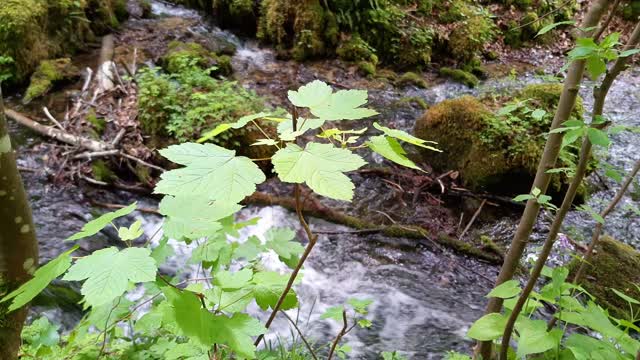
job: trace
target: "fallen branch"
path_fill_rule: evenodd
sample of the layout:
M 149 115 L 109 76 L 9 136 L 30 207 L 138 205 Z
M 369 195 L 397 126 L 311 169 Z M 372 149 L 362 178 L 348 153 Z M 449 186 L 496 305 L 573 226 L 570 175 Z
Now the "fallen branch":
M 22 114 L 10 109 L 5 109 L 4 113 L 6 116 L 22 125 L 27 127 L 36 132 L 42 135 L 53 138 L 59 141 L 72 145 L 79 146 L 88 150 L 96 152 L 109 150 L 111 146 L 105 143 L 71 134 L 50 126 L 46 126 L 32 120 L 23 114 Z
M 62 125 L 53 117 L 46 106 L 44 108 L 43 106 L 43 111 L 49 120 L 51 120 L 54 124 L 56 126 L 61 130 L 64 131 L 66 131 Z

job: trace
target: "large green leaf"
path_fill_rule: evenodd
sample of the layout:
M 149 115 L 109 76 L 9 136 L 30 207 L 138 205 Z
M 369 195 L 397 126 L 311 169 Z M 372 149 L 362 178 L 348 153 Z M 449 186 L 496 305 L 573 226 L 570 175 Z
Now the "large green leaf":
M 499 285 L 490 291 L 487 297 L 493 297 L 505 299 L 511 298 L 517 296 L 521 291 L 520 284 L 518 280 L 509 280 Z
M 550 332 L 547 331 L 547 325 L 546 321 L 540 320 L 532 320 L 522 317 L 516 324 L 516 328 L 520 335 L 518 341 L 517 354 L 518 358 L 522 358 L 527 355 L 541 353 L 551 349 L 556 348 L 562 336 L 562 330 L 556 329 Z
M 10 312 L 20 308 L 29 302 L 47 287 L 49 283 L 65 272 L 71 265 L 71 258 L 70 254 L 79 247 L 75 246 L 60 255 L 35 271 L 33 278 L 16 289 L 0 300 L 0 302 L 4 302 L 14 299 L 8 309 Z
M 283 292 L 289 279 L 289 275 L 285 275 L 274 272 L 259 272 L 254 275 L 252 282 L 254 285 L 254 295 L 257 303 L 263 310 L 267 310 L 269 307 L 274 308 L 280 296 Z M 298 303 L 297 295 L 291 289 L 287 294 L 281 308 L 283 310 L 288 310 L 296 307 Z M 296 283 L 301 281 L 301 277 L 297 276 Z
M 497 339 L 502 336 L 508 318 L 504 315 L 499 313 L 491 313 L 486 315 L 485 315 L 476 321 L 467 332 L 467 336 L 473 339 L 483 341 L 488 341 Z
M 170 304 L 162 321 L 177 324 L 181 334 L 202 345 L 210 347 L 214 344 L 224 344 L 228 346 L 239 355 L 245 358 L 255 358 L 255 348 L 251 337 L 264 333 L 266 329 L 258 321 L 245 314 L 234 314 L 231 318 L 224 315 L 215 315 L 203 308 L 196 294 L 186 291 L 180 291 L 168 287 L 164 292 Z
M 175 239 L 187 238 L 188 239 L 196 239 L 213 235 L 223 228 L 219 221 L 235 213 L 241 209 L 241 206 L 235 203 L 227 203 L 219 201 L 212 201 L 203 196 L 193 195 L 184 195 L 179 197 L 165 196 L 160 203 L 159 208 L 160 213 L 167 217 L 163 225 L 165 235 Z
M 359 156 L 346 149 L 339 149 L 330 144 L 308 143 L 305 150 L 295 144 L 288 144 L 286 148 L 279 150 L 272 158 L 275 171 L 282 181 L 292 183 L 305 183 L 318 194 L 336 199 L 350 201 L 353 196 L 354 185 L 351 181 L 343 172 L 356 170 L 367 163 Z
M 200 195 L 209 199 L 229 203 L 236 203 L 256 191 L 256 185 L 266 180 L 265 176 L 257 165 L 248 158 L 235 156 L 235 151 L 229 150 L 213 144 L 207 144 L 185 143 L 180 145 L 174 145 L 159 152 L 166 158 L 185 167 L 163 173 L 154 191 L 156 193 L 179 196 Z
M 304 247 L 297 241 L 293 241 L 295 237 L 295 233 L 292 229 L 286 228 L 270 228 L 265 235 L 266 241 L 266 247 L 275 251 L 281 261 L 282 261 L 290 267 L 295 267 L 298 261 L 299 257 L 304 251 Z
M 422 170 L 415 163 L 406 157 L 406 152 L 395 138 L 383 136 L 373 136 L 365 143 L 371 150 L 391 161 L 400 165 L 418 170 Z
M 367 91 L 363 90 L 342 90 L 332 94 L 332 88 L 320 80 L 316 80 L 303 86 L 297 91 L 289 91 L 288 95 L 289 99 L 295 106 L 309 108 L 312 114 L 319 118 L 327 121 L 338 120 L 355 120 L 377 115 L 376 111 L 366 108 L 361 108 L 367 101 Z
M 253 276 L 253 270 L 246 268 L 236 272 L 226 271 L 221 271 L 215 274 L 214 284 L 224 290 L 235 290 L 240 289 L 247 286 L 251 280 Z
M 128 248 L 121 251 L 114 247 L 97 250 L 92 254 L 77 261 L 62 279 L 68 281 L 79 281 L 86 280 L 82 286 L 81 291 L 85 298 L 86 303 L 91 306 L 98 306 L 108 303 L 125 292 L 130 283 L 147 282 L 155 280 L 157 269 L 156 262 L 150 255 L 150 250 L 143 248 Z
M 99 217 L 85 224 L 80 232 L 77 233 L 66 239 L 65 241 L 73 241 L 88 237 L 96 234 L 108 225 L 117 218 L 128 215 L 135 210 L 137 206 L 137 202 L 135 202 L 128 206 L 113 212 L 106 213 Z

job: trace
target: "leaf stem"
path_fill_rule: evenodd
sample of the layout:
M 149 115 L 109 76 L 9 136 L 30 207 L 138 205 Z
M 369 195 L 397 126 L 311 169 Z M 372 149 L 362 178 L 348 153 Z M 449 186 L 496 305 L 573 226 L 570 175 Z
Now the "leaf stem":
M 307 348 L 314 360 L 318 360 L 316 355 L 313 349 L 305 337 L 300 329 L 290 316 L 284 311 L 279 311 L 287 318 L 299 335 L 301 339 Z
M 336 337 L 333 343 L 327 358 L 327 360 L 331 360 L 337 346 L 340 341 L 344 336 L 350 329 L 348 331 L 348 325 L 346 312 L 343 308 L 342 314 L 343 322 L 343 327 Z

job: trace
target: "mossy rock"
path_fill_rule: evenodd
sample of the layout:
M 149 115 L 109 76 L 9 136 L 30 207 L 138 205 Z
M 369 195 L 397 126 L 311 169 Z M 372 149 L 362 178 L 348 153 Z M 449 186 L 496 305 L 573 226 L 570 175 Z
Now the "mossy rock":
M 358 63 L 358 69 L 360 73 L 361 74 L 365 76 L 375 76 L 376 72 L 376 65 L 373 63 L 365 61 L 362 61 Z
M 91 165 L 93 177 L 96 180 L 104 182 L 109 183 L 118 179 L 118 177 L 113 170 L 110 169 L 108 164 L 103 160 L 95 160 Z
M 489 17 L 482 15 L 475 15 L 467 19 L 458 23 L 449 36 L 449 48 L 452 55 L 456 58 L 463 62 L 468 62 L 479 56 L 486 45 L 494 39 L 495 33 L 495 26 Z
M 419 88 L 427 88 L 428 84 L 426 80 L 420 75 L 414 72 L 406 72 L 395 81 L 395 85 L 400 87 L 411 86 L 415 86 Z
M 585 272 L 581 284 L 589 293 L 595 297 L 598 304 L 607 309 L 613 316 L 627 320 L 631 319 L 628 303 L 614 293 L 611 289 L 615 289 L 620 292 L 639 300 L 640 300 L 640 290 L 633 284 L 640 285 L 640 252 L 630 246 L 615 240 L 608 236 L 604 236 L 599 241 L 594 254 L 589 264 L 585 264 Z M 572 276 L 579 267 L 579 263 L 577 259 L 570 264 Z
M 196 66 L 202 69 L 217 68 L 211 74 L 227 76 L 232 74 L 233 70 L 231 64 L 231 57 L 224 55 L 219 56 L 214 53 L 209 51 L 199 44 L 194 42 L 188 42 L 172 41 L 168 46 L 167 51 L 161 60 L 163 67 L 167 72 L 175 74 L 179 73 L 192 66 Z
M 74 66 L 69 58 L 63 58 L 61 59 L 42 61 L 31 77 L 31 81 L 23 99 L 23 103 L 28 103 L 34 99 L 44 95 L 58 83 L 70 80 L 77 77 L 80 71 Z
M 458 170 L 464 186 L 475 191 L 488 191 L 510 195 L 528 192 L 544 147 L 545 139 L 563 87 L 556 84 L 538 84 L 526 87 L 513 96 L 498 102 L 491 98 L 480 99 L 469 96 L 444 101 L 433 106 L 415 123 L 414 134 L 421 138 L 438 142 L 438 146 L 443 152 L 424 152 L 424 159 L 438 171 Z M 569 181 L 565 176 L 555 176 L 551 186 L 551 192 L 561 192 Z M 572 114 L 572 118 L 581 119 L 583 110 L 580 98 Z M 514 107 L 509 115 L 497 115 L 497 109 L 505 105 Z M 532 109 L 543 109 L 546 113 L 540 118 L 531 116 Z M 564 156 L 562 152 L 559 166 L 563 166 Z
M 361 61 L 369 62 L 375 65 L 378 63 L 378 58 L 373 47 L 372 47 L 357 34 L 353 34 L 348 40 L 342 42 L 337 49 L 336 52 L 339 58 L 346 61 L 360 62 Z
M 91 27 L 97 35 L 103 35 L 108 33 L 115 29 L 119 28 L 121 21 L 125 20 L 128 16 L 127 5 L 127 0 L 88 0 L 87 5 L 87 17 L 91 22 Z
M 455 81 L 466 85 L 472 88 L 478 85 L 479 79 L 473 74 L 469 72 L 465 71 L 461 69 L 455 69 L 444 67 L 439 70 L 440 75 L 446 77 L 450 78 Z

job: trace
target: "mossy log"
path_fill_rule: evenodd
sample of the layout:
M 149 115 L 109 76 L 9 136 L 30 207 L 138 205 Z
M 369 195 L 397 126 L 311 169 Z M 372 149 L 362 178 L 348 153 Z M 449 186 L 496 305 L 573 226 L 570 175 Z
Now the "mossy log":
M 457 252 L 481 259 L 493 264 L 502 264 L 502 255 L 480 249 L 471 244 L 454 238 L 446 234 L 432 234 L 427 230 L 419 226 L 399 224 L 389 225 L 381 225 L 370 222 L 364 219 L 349 215 L 322 205 L 317 202 L 307 201 L 303 210 L 307 215 L 329 221 L 333 223 L 344 225 L 357 230 L 369 230 L 372 232 L 378 232 L 387 236 L 407 238 L 430 242 L 438 244 L 454 250 Z M 275 196 L 261 192 L 257 192 L 243 200 L 246 204 L 261 205 L 276 205 L 281 206 L 290 210 L 295 210 L 295 199 L 292 197 L 287 197 Z

